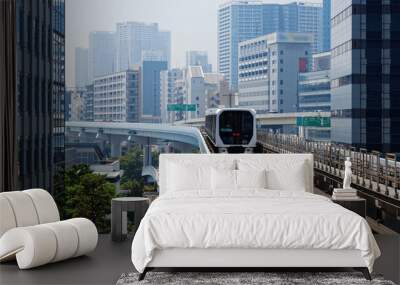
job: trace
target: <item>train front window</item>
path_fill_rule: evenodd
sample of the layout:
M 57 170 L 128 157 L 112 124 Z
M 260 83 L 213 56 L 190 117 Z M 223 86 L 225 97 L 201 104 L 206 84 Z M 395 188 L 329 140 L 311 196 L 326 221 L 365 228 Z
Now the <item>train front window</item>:
M 220 115 L 219 122 L 219 129 L 220 137 L 224 144 L 233 145 L 241 145 L 249 143 L 253 135 L 253 117 L 251 113 L 247 111 L 225 111 Z

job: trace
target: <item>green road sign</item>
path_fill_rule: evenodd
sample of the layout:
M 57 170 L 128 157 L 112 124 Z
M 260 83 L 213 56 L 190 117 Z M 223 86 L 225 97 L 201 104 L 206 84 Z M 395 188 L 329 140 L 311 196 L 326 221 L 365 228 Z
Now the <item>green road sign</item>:
M 196 110 L 196 105 L 194 104 L 168 104 L 167 107 L 167 111 L 184 111 L 195 112 Z
M 330 117 L 297 117 L 297 126 L 312 127 L 329 127 L 331 126 L 331 122 Z

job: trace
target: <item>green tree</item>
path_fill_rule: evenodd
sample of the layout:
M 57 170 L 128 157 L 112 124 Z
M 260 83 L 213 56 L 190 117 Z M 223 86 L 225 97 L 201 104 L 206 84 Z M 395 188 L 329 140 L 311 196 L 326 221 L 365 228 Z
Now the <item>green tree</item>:
M 155 151 L 153 152 L 152 153 L 152 165 L 156 168 L 158 169 L 159 165 L 159 157 L 160 153 L 159 151 Z
M 142 180 L 129 180 L 121 185 L 121 188 L 125 190 L 129 190 L 130 191 L 129 196 L 136 197 L 141 197 L 143 196 L 144 184 Z
M 79 165 L 67 170 L 65 177 L 66 184 L 65 191 L 65 198 L 63 210 L 65 214 L 65 218 L 82 217 L 90 219 L 97 227 L 99 232 L 105 232 L 109 231 L 110 225 L 106 218 L 111 213 L 111 200 L 115 195 L 115 186 L 106 180 L 105 176 L 92 173 L 89 167 L 85 165 Z
M 141 176 L 143 165 L 143 152 L 139 146 L 135 145 L 123 156 L 120 157 L 120 166 L 123 171 L 124 169 L 124 174 L 121 179 L 122 184 L 132 180 L 142 181 L 142 176 Z
M 78 164 L 80 165 L 75 165 L 69 168 L 65 171 L 64 179 L 66 188 L 68 186 L 70 186 L 75 185 L 80 183 L 80 180 L 83 175 L 90 173 L 92 173 L 92 171 L 89 166 L 90 165 L 84 164 Z

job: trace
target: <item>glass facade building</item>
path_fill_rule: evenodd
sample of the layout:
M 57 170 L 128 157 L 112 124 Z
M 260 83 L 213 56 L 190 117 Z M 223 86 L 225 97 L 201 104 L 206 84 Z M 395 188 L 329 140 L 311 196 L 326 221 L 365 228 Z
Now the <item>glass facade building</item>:
M 312 68 L 307 72 L 299 73 L 298 88 L 298 112 L 317 112 L 319 111 L 330 112 L 331 97 L 330 94 L 330 52 L 324 52 L 326 53 L 312 54 Z
M 238 47 L 239 43 L 256 37 L 276 32 L 304 32 L 313 34 L 312 51 L 317 52 L 322 51 L 322 35 L 323 31 L 322 18 L 322 6 L 318 4 L 298 3 L 292 3 L 283 5 L 275 4 L 266 4 L 261 2 L 251 1 L 232 0 L 220 6 L 218 13 L 218 72 L 223 74 L 229 83 L 230 88 L 236 90 L 238 87 Z
M 237 89 L 238 85 L 238 46 L 239 42 L 260 36 L 263 34 L 263 14 L 262 5 L 256 2 L 240 1 L 232 1 L 220 6 L 218 13 L 218 72 L 223 74 L 229 83 L 230 88 Z
M 64 118 L 65 110 L 65 0 L 52 0 L 52 13 L 53 41 L 53 51 L 52 49 L 53 61 L 52 69 L 53 85 L 52 87 L 53 91 L 53 133 L 54 167 L 54 174 L 62 173 L 65 168 L 65 149 L 64 145 L 65 141 L 65 116 Z M 62 187 L 63 183 L 60 181 L 54 181 L 57 183 L 57 187 Z
M 164 61 L 143 61 L 142 68 L 141 79 L 140 106 L 140 120 L 143 121 L 156 122 L 160 122 L 161 118 L 160 100 L 161 92 L 161 83 L 160 72 L 164 70 L 168 70 L 168 62 Z
M 89 37 L 88 60 L 88 84 L 92 84 L 94 79 L 94 78 L 105 75 L 114 73 L 116 69 L 115 66 L 115 47 L 116 43 L 115 38 L 115 32 L 99 31 L 90 32 Z
M 330 95 L 330 82 L 329 70 L 319 71 L 303 73 L 299 73 L 298 98 L 298 112 L 316 112 L 320 111 L 329 112 L 330 110 L 330 104 L 331 100 Z
M 400 102 L 398 94 L 400 90 L 400 58 L 396 56 L 400 46 L 400 2 L 387 0 L 383 1 L 367 0 L 333 0 L 332 5 L 332 17 L 331 21 L 332 29 L 331 89 L 332 103 L 332 141 L 373 150 L 388 152 L 400 152 Z
M 323 0 L 323 44 L 322 51 L 326 52 L 331 50 L 331 0 Z
M 17 83 L 16 90 L 16 110 L 15 125 L 17 140 L 17 189 L 41 188 L 54 192 L 54 175 L 64 164 L 64 117 L 65 67 L 64 0 L 44 1 L 30 1 L 16 0 L 16 32 L 17 36 L 16 47 L 16 79 Z

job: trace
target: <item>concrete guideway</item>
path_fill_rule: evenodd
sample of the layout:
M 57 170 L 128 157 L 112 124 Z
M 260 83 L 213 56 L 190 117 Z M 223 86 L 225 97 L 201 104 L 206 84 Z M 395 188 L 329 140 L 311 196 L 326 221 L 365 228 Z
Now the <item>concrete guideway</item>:
M 142 176 L 152 177 L 153 181 L 158 181 L 158 170 L 152 165 L 151 150 L 151 146 L 155 140 L 168 141 L 175 145 L 185 149 L 189 145 L 199 148 L 200 153 L 210 154 L 208 146 L 199 129 L 191 126 L 177 126 L 166 124 L 136 123 L 112 122 L 99 122 L 77 121 L 68 121 L 66 124 L 66 132 L 78 133 L 80 137 L 84 137 L 84 133 L 94 135 L 97 137 L 108 137 L 111 143 L 111 156 L 118 157 L 121 155 L 121 142 L 126 141 L 133 141 L 144 146 L 144 150 Z
M 194 127 L 186 126 L 178 126 L 167 124 L 136 123 L 112 122 L 98 122 L 76 121 L 68 121 L 66 124 L 67 132 L 101 133 L 102 135 L 119 136 L 129 136 L 143 138 L 157 139 L 188 144 L 199 148 L 200 153 L 209 153 L 209 150 L 205 141 L 199 129 Z

